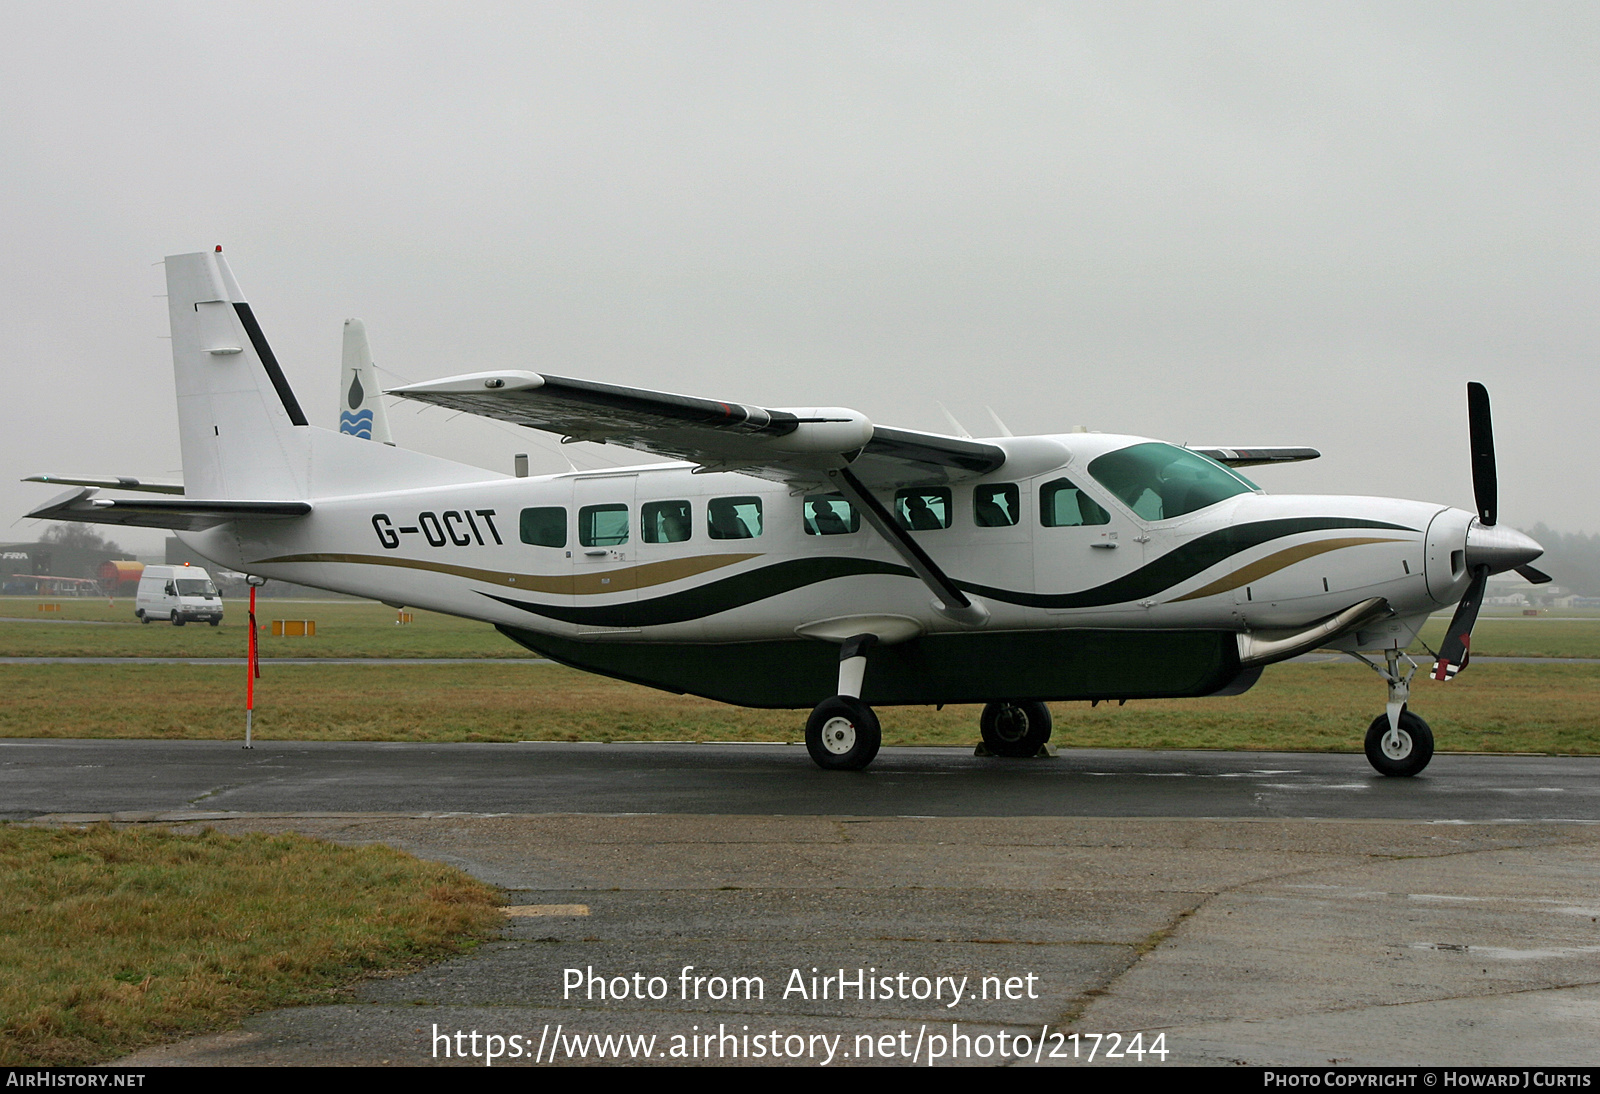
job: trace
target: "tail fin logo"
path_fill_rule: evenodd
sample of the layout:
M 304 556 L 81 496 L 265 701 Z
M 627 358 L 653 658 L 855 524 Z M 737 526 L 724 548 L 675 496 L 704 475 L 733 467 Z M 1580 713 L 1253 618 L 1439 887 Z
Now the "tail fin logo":
M 340 414 L 339 433 L 351 435 L 364 439 L 372 440 L 373 412 L 369 409 L 363 409 L 355 413 L 345 411 Z

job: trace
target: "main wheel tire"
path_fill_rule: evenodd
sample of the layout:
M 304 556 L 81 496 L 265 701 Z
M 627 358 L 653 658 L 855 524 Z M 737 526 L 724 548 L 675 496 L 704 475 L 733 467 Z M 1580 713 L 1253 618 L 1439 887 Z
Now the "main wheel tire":
M 1408 777 L 1416 775 L 1428 765 L 1434 752 L 1433 736 L 1427 723 L 1407 710 L 1402 710 L 1398 722 L 1398 728 L 1392 737 L 1387 714 L 1381 715 L 1371 723 L 1365 738 L 1365 751 L 1370 763 L 1380 773 L 1387 776 Z
M 1044 703 L 1036 702 L 1013 703 L 995 702 L 986 705 L 980 717 L 980 730 L 986 750 L 997 756 L 1011 758 L 1029 758 L 1035 756 L 1051 737 L 1052 721 L 1049 709 Z
M 877 716 L 868 705 L 857 698 L 846 696 L 835 696 L 818 704 L 808 719 L 806 727 L 806 742 L 808 751 L 817 765 L 827 770 L 859 770 L 868 766 L 878 753 L 881 743 L 881 729 Z

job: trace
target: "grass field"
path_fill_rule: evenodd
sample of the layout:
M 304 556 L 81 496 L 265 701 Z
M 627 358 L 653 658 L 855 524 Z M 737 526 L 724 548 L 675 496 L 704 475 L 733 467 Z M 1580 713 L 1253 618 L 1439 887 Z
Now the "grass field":
M 348 848 L 293 835 L 225 836 L 212 832 L 184 836 L 160 830 L 55 830 L 0 825 L 0 1066 L 89 1064 L 176 1037 L 230 1027 L 245 1014 L 273 1007 L 337 1002 L 340 988 L 368 971 L 415 966 L 454 953 L 493 933 L 503 920 L 496 891 L 454 869 L 381 846 Z
M 258 685 L 254 732 L 259 740 L 506 741 L 585 740 L 800 741 L 805 712 L 748 710 L 605 679 L 548 663 L 502 665 L 266 665 Z M 1357 664 L 1333 663 L 1274 665 L 1250 693 L 1228 698 L 1137 701 L 1124 706 L 1054 703 L 1057 745 L 1098 747 L 1359 750 L 1367 724 L 1383 710 L 1384 688 L 1377 675 Z M 151 665 L 0 665 L 0 737 L 232 739 L 243 735 L 241 668 Z M 1412 706 L 1431 724 L 1441 751 L 1600 753 L 1600 665 L 1478 665 L 1448 685 L 1417 677 Z M 886 744 L 976 744 L 977 707 L 879 708 Z
M 319 630 L 315 638 L 261 638 L 264 665 L 253 729 L 262 740 L 403 740 L 472 741 L 585 740 L 798 741 L 805 712 L 748 710 L 621 683 L 527 658 L 527 664 L 395 665 L 383 657 L 525 657 L 525 652 L 484 624 L 416 611 L 413 623 L 396 627 L 392 608 L 355 601 L 261 602 L 257 619 L 314 618 Z M 1360 750 L 1366 725 L 1383 710 L 1384 685 L 1369 669 L 1347 662 L 1274 665 L 1244 697 L 1134 702 L 1127 705 L 1054 704 L 1056 743 L 1062 746 L 1322 750 Z M 0 665 L 0 736 L 228 739 L 243 736 L 242 669 L 230 666 L 132 665 Z M 1439 749 L 1499 752 L 1598 753 L 1600 745 L 1600 665 L 1504 665 L 1479 662 L 1447 686 L 1418 674 L 1412 705 L 1433 727 Z M 242 611 L 229 604 L 229 621 L 219 628 L 128 623 L 132 602 L 62 601 L 65 623 L 0 621 L 0 656 L 239 656 L 243 650 Z M 1513 618 L 1483 618 L 1473 639 L 1479 655 L 1600 657 L 1600 618 Z M 976 707 L 880 709 L 886 744 L 975 744 Z M 272 665 L 272 656 L 374 658 L 371 665 Z M 0 617 L 21 618 L 34 601 L 0 600 Z M 1436 617 L 1423 638 L 1433 644 L 1446 624 Z
M 488 624 L 430 612 L 414 611 L 412 623 L 397 626 L 395 609 L 368 601 L 334 600 L 283 601 L 259 599 L 257 609 L 262 659 L 279 657 L 468 658 L 533 657 L 528 651 L 500 635 Z M 0 656 L 78 656 L 243 657 L 247 638 L 246 601 L 226 601 L 224 622 L 217 627 L 192 623 L 178 628 L 166 622 L 139 623 L 133 616 L 133 600 L 75 599 L 0 598 Z M 272 637 L 269 626 L 274 619 L 314 619 L 318 631 L 313 637 Z M 38 612 L 40 602 L 60 604 L 60 612 Z

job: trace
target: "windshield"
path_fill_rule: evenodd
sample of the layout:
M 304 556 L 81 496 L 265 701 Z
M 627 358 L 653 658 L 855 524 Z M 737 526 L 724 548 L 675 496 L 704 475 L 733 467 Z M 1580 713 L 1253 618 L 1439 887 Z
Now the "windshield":
M 1160 442 L 1147 442 L 1105 454 L 1089 462 L 1089 473 L 1140 517 L 1152 521 L 1174 518 L 1210 506 L 1230 497 L 1260 489 L 1243 477 L 1215 462 L 1191 451 Z
M 190 596 L 215 597 L 217 592 L 211 581 L 206 579 L 193 579 L 181 578 L 177 580 L 178 593 L 182 596 Z

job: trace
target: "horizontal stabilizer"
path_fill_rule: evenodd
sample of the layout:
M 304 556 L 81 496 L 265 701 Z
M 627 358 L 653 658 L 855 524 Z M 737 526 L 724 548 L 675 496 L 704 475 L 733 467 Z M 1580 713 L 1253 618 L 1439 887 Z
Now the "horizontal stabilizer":
M 275 501 L 128 499 L 105 499 L 96 496 L 98 491 L 92 488 L 79 488 L 61 495 L 28 513 L 28 518 L 194 531 L 199 531 L 236 520 L 281 520 L 302 517 L 310 513 L 312 505 L 303 501 Z
M 1259 446 L 1255 447 L 1234 447 L 1187 445 L 1188 449 L 1225 465 L 1237 468 L 1280 463 L 1300 462 L 1320 458 L 1320 451 L 1306 447 Z
M 112 478 L 90 477 L 71 477 L 56 475 L 33 475 L 20 480 L 61 485 L 105 488 L 176 495 L 184 495 L 183 483 L 155 482 L 122 476 Z
M 707 470 L 734 470 L 775 481 L 813 484 L 825 481 L 826 472 L 849 465 L 868 486 L 950 481 L 996 471 L 1006 460 L 1002 448 L 972 440 L 877 427 L 858 411 L 835 407 L 774 409 L 522 371 L 463 375 L 394 389 L 387 393 L 554 433 L 568 440 L 608 443 L 695 463 Z

